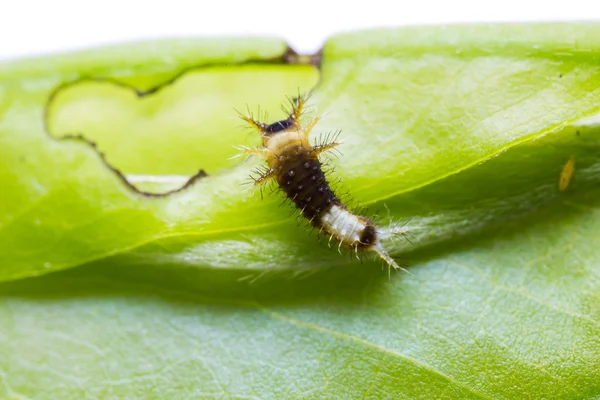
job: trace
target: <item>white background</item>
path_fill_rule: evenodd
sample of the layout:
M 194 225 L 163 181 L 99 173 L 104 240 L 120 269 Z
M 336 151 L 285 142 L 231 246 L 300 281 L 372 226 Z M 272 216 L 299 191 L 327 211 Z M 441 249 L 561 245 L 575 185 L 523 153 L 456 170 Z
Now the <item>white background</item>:
M 293 1 L 229 0 L 193 1 L 167 0 L 159 2 L 146 1 L 104 0 L 93 2 L 69 0 L 0 0 L 0 59 L 14 58 L 136 40 L 169 37 L 221 35 L 273 35 L 285 38 L 297 51 L 311 53 L 318 49 L 326 38 L 336 32 L 370 27 L 469 22 L 586 20 L 600 20 L 600 1 L 594 0 L 543 1 L 511 0 L 496 1 L 476 0 L 472 1 L 462 0 L 438 1 L 431 0 L 389 1 L 372 0 L 362 1 L 355 6 L 349 1 L 302 0 Z

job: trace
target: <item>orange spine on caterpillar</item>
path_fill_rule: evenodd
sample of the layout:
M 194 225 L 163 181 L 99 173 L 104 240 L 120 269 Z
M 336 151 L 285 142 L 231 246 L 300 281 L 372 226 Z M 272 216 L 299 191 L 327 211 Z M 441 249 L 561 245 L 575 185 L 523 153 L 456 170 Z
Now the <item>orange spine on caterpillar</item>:
M 242 119 L 262 135 L 262 147 L 242 149 L 245 155 L 260 155 L 267 161 L 267 169 L 255 180 L 255 185 L 260 185 L 272 179 L 276 180 L 279 187 L 300 211 L 302 215 L 323 234 L 339 243 L 338 249 L 343 245 L 356 252 L 375 251 L 389 266 L 396 269 L 400 268 L 389 254 L 383 249 L 382 240 L 392 235 L 404 233 L 404 228 L 394 228 L 390 229 L 378 227 L 369 219 L 351 212 L 332 191 L 323 171 L 319 155 L 338 146 L 339 142 L 333 141 L 325 142 L 314 146 L 309 143 L 309 135 L 321 117 L 316 117 L 305 126 L 301 126 L 300 119 L 309 94 L 292 102 L 292 108 L 287 119 L 268 124 L 256 120 L 250 115 L 241 115 Z

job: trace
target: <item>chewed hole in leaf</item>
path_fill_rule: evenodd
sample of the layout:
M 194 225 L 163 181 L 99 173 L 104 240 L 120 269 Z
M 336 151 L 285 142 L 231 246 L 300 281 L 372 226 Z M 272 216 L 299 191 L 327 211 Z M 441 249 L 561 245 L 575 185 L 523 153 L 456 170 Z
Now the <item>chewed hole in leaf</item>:
M 83 80 L 58 88 L 48 103 L 46 117 L 47 132 L 54 138 L 78 137 L 95 144 L 109 166 L 122 173 L 129 184 L 141 191 L 152 193 L 163 193 L 179 189 L 201 170 L 210 175 L 233 166 L 240 161 L 230 158 L 238 152 L 233 145 L 254 146 L 260 138 L 245 131 L 234 110 L 260 104 L 261 112 L 277 115 L 283 98 L 313 88 L 319 78 L 317 69 L 309 65 L 286 65 L 249 64 L 234 66 L 214 66 L 192 70 L 150 91 L 142 92 L 133 87 L 106 80 Z

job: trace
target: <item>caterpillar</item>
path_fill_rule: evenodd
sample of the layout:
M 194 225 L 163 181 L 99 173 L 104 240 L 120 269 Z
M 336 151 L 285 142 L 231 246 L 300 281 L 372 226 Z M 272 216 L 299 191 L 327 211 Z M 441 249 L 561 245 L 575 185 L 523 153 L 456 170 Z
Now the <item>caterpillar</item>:
M 363 252 L 375 252 L 392 268 L 397 269 L 401 268 L 385 250 L 382 244 L 384 238 L 397 234 L 404 234 L 404 230 L 396 227 L 390 229 L 376 226 L 372 220 L 351 211 L 332 190 L 324 172 L 319 157 L 322 153 L 335 149 L 340 143 L 335 138 L 316 145 L 311 145 L 309 141 L 310 133 L 322 117 L 315 117 L 306 125 L 301 125 L 300 119 L 310 94 L 291 100 L 292 106 L 286 119 L 269 124 L 254 119 L 251 113 L 245 114 L 239 113 L 241 118 L 262 136 L 262 146 L 253 148 L 241 148 L 243 156 L 259 155 L 266 160 L 267 166 L 258 177 L 253 178 L 256 187 L 274 179 L 279 188 L 307 220 L 323 234 L 339 243 L 338 250 L 343 245 L 356 252 L 357 258 Z

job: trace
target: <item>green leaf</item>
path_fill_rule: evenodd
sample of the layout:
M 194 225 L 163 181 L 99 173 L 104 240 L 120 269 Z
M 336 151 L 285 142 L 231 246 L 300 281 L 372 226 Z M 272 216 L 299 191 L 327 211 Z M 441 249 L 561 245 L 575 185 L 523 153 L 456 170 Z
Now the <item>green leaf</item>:
M 388 277 L 375 263 L 358 264 L 338 255 L 297 224 L 277 194 L 246 192 L 239 186 L 259 160 L 235 164 L 232 145 L 257 143 L 258 139 L 237 128 L 232 108 L 264 106 L 274 121 L 280 100 L 314 85 L 316 76 L 312 67 L 277 63 L 286 47 L 277 41 L 188 42 L 105 50 L 39 62 L 21 62 L 0 67 L 0 180 L 3 190 L 0 200 L 0 281 L 16 281 L 0 284 L 0 394 L 8 398 L 297 398 L 597 398 L 600 394 L 600 255 L 596 245 L 599 228 L 600 128 L 592 117 L 600 112 L 599 24 L 550 24 L 392 29 L 341 35 L 326 42 L 319 82 L 313 98 L 314 112 L 327 112 L 320 129 L 342 129 L 343 156 L 332 162 L 344 186 L 359 203 L 382 210 L 383 219 L 406 220 L 418 243 L 386 243 L 411 269 Z M 69 133 L 84 133 L 105 152 L 107 161 L 129 175 L 157 175 L 172 181 L 142 186 L 149 190 L 172 190 L 175 175 L 190 175 L 202 167 L 211 174 L 184 191 L 162 198 L 147 198 L 130 191 L 86 143 L 55 140 Z M 576 170 L 566 192 L 559 191 L 560 172 L 572 156 Z M 131 89 L 150 90 L 195 65 L 167 86 L 139 98 Z

